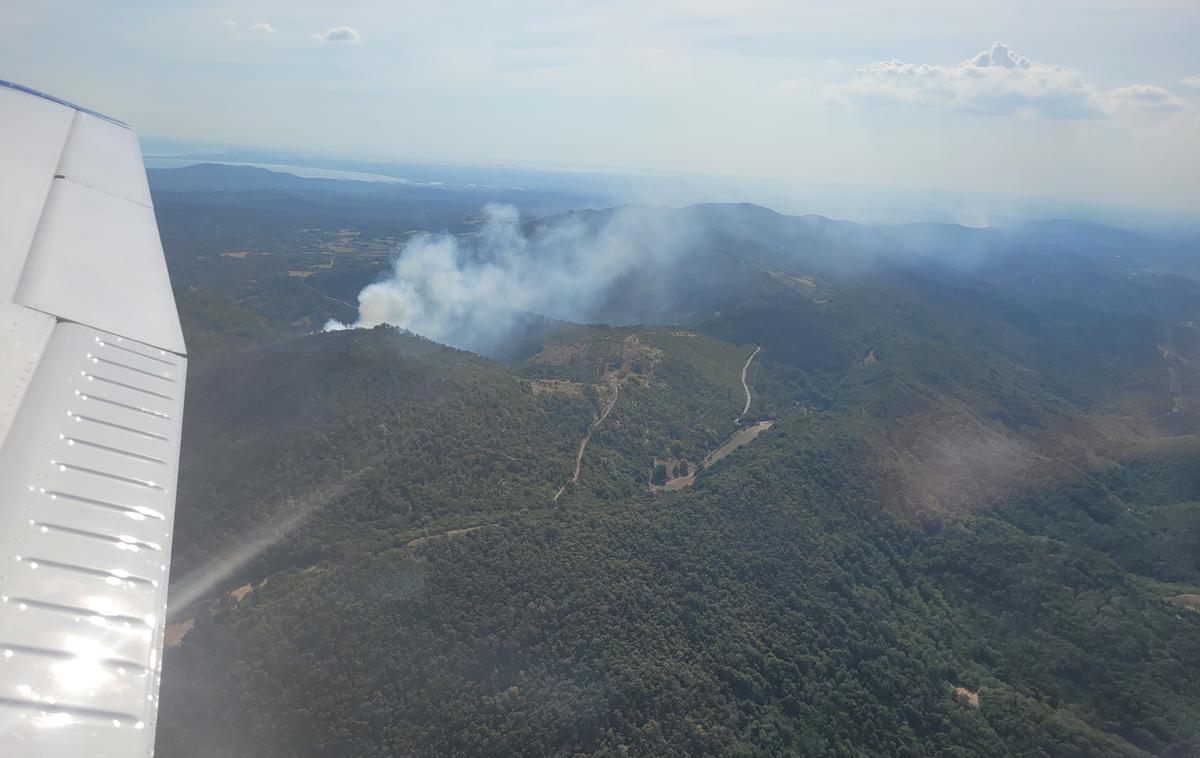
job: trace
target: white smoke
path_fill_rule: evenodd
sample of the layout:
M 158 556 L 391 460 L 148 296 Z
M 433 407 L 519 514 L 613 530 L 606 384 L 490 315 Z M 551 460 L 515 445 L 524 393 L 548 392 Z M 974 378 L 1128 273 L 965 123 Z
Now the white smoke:
M 445 344 L 484 352 L 508 335 L 521 318 L 530 313 L 570 321 L 588 321 L 606 303 L 619 283 L 637 275 L 656 276 L 682 253 L 686 234 L 672 214 L 645 207 L 627 207 L 608 212 L 573 214 L 537 224 L 529 234 L 522 228 L 519 211 L 510 205 L 486 205 L 479 235 L 421 235 L 410 240 L 394 259 L 389 276 L 364 288 L 359 295 L 359 319 L 350 325 L 331 320 L 324 327 L 326 331 L 391 324 Z

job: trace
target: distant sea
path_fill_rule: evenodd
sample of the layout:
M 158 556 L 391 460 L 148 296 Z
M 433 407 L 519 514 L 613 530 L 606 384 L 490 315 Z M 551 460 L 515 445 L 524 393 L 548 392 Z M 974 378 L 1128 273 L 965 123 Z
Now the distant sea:
M 403 178 L 379 174 L 283 164 L 229 161 L 189 158 L 179 158 L 168 156 L 144 155 L 145 168 L 178 168 L 205 163 L 239 166 L 250 166 L 294 175 L 299 177 L 381 182 L 410 185 L 420 184 L 424 186 L 439 186 L 441 182 L 417 183 Z

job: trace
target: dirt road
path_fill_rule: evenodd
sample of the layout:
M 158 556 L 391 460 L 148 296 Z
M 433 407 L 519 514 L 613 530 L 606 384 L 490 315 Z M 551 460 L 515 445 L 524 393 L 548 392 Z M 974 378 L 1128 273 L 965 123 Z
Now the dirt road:
M 611 376 L 609 380 L 613 391 L 613 396 L 606 405 L 598 419 L 590 426 L 587 433 L 581 442 L 577 455 L 573 474 L 569 482 L 561 486 L 554 496 L 553 501 L 557 501 L 564 493 L 569 484 L 577 483 L 580 477 L 582 460 L 593 433 L 606 418 L 612 410 L 619 396 L 619 380 Z
M 709 467 L 743 446 L 750 443 L 762 433 L 773 426 L 775 421 L 770 419 L 737 428 L 725 441 L 707 455 L 700 464 L 691 466 L 687 475 L 670 479 L 661 485 L 649 484 L 650 491 L 670 491 L 682 489 L 691 486 L 700 471 Z M 743 418 L 748 414 L 752 400 L 752 394 L 748 382 L 748 370 L 755 357 L 759 355 L 762 348 L 758 345 L 742 366 L 741 380 L 746 397 L 742 413 L 735 419 L 735 423 L 740 425 Z
M 767 420 L 743 427 L 737 430 L 719 446 L 707 455 L 702 464 L 702 468 L 708 468 L 741 447 L 753 441 L 762 433 L 774 425 L 775 420 Z
M 747 379 L 748 370 L 752 362 L 761 350 L 761 346 L 757 346 L 750 356 L 747 359 L 742 369 L 741 376 L 741 380 L 745 394 L 745 403 L 743 411 L 735 421 L 739 421 L 748 414 L 751 405 L 752 399 L 751 391 L 748 384 Z

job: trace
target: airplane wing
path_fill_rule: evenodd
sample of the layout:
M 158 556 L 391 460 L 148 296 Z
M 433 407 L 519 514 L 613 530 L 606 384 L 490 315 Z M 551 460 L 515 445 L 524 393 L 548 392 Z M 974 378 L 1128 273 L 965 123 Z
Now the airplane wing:
M 186 353 L 136 134 L 122 123 L 17 85 L 0 81 L 0 756 L 144 756 L 153 754 L 184 391 Z

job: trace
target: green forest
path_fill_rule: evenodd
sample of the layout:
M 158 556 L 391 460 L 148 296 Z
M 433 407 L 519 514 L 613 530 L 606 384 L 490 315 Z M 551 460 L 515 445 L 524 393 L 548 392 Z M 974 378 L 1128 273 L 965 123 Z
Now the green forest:
M 1200 282 L 1139 263 L 1138 274 L 1089 249 L 1035 255 L 1011 240 L 985 237 L 990 256 L 969 266 L 907 253 L 881 257 L 876 247 L 907 249 L 899 231 L 829 231 L 815 222 L 734 206 L 678 211 L 707 231 L 687 264 L 721 271 L 722 289 L 689 288 L 669 325 L 540 324 L 492 358 L 453 349 L 391 327 L 316 334 L 296 321 L 302 303 L 345 294 L 258 262 L 257 285 L 223 269 L 248 264 L 221 251 L 304 247 L 287 237 L 259 243 L 234 236 L 204 249 L 182 247 L 180 229 L 163 229 L 189 341 L 199 346 L 190 369 L 172 570 L 172 620 L 182 638 L 166 650 L 157 748 L 161 756 L 625 755 L 1186 756 L 1200 754 L 1200 444 L 1194 414 L 1200 354 Z M 346 271 L 321 269 L 330 288 L 369 278 L 383 237 L 365 233 Z M 707 466 L 696 466 L 748 421 L 773 421 L 756 439 Z M 669 491 L 652 490 L 657 466 L 695 469 L 694 481 Z M 302 301 L 266 294 L 274 286 L 298 288 Z M 1166 355 L 1190 357 L 1169 382 Z M 742 419 L 744 365 L 753 403 Z M 330 239 L 306 230 L 314 246 L 327 251 Z

